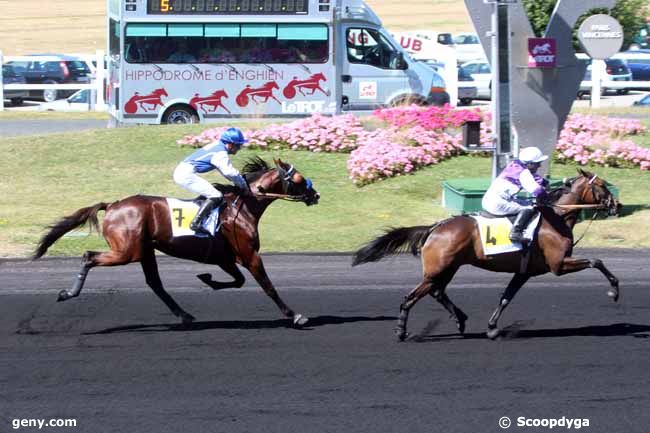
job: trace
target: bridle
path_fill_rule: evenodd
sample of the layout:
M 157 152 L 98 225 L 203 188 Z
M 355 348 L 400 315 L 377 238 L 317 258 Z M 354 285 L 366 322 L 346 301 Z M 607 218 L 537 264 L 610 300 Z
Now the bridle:
M 580 176 L 572 178 L 566 181 L 566 185 L 559 188 L 564 190 L 568 193 L 578 197 L 579 203 L 583 203 L 587 202 L 587 194 L 591 191 L 591 202 L 597 202 L 597 204 L 585 204 L 567 205 L 549 204 L 551 207 L 563 209 L 594 209 L 598 211 L 603 210 L 608 210 L 612 209 L 613 202 L 614 198 L 612 194 L 610 193 L 605 202 L 599 201 L 595 186 L 596 186 L 595 182 L 599 175 L 593 175 L 588 182 L 589 188 L 585 188 L 580 195 L 567 187 L 572 184 L 581 177 Z
M 258 196 L 278 199 L 295 202 L 306 202 L 312 190 L 312 182 L 310 178 L 305 178 L 305 191 L 302 195 L 291 194 L 291 191 L 296 189 L 298 185 L 293 179 L 293 178 L 297 171 L 292 164 L 287 170 L 278 165 L 276 169 L 282 185 L 283 194 L 271 193 L 267 193 L 264 187 L 258 186 L 258 192 L 255 194 Z

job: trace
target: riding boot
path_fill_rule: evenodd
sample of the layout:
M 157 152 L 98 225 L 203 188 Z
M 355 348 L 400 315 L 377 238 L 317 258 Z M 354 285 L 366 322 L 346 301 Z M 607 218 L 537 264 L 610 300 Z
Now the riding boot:
M 535 214 L 537 210 L 530 208 L 525 208 L 518 214 L 512 228 L 510 233 L 509 238 L 513 243 L 523 243 L 524 239 L 523 236 L 523 232 L 532 218 Z
M 190 225 L 190 229 L 197 233 L 206 233 L 202 226 L 203 219 L 210 214 L 211 211 L 216 207 L 220 205 L 223 200 L 222 197 L 207 198 L 201 205 L 194 218 Z

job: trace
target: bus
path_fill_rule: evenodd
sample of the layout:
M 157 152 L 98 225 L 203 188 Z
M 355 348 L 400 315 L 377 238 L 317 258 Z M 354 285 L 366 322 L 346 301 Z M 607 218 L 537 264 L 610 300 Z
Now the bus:
M 412 59 L 383 27 L 375 13 L 362 0 L 108 0 L 108 53 L 106 98 L 110 115 L 118 123 L 191 123 L 238 117 L 290 117 L 372 110 L 382 107 L 408 103 L 443 105 L 449 101 L 443 80 L 434 70 Z

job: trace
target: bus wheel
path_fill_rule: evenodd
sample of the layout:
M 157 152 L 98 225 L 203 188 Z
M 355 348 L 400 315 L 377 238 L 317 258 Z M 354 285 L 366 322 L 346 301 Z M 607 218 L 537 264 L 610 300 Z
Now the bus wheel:
M 163 116 L 162 122 L 166 124 L 189 124 L 198 123 L 199 119 L 197 113 L 191 108 L 187 106 L 173 106 L 167 110 Z

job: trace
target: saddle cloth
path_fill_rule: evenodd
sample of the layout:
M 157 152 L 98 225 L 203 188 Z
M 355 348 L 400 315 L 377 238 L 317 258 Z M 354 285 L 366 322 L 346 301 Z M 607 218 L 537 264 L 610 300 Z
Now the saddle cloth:
M 481 241 L 485 255 L 493 255 L 522 250 L 524 246 L 520 243 L 512 243 L 509 238 L 510 231 L 513 225 L 511 221 L 507 217 L 495 218 L 486 218 L 480 215 L 471 215 L 478 224 L 481 237 Z M 540 220 L 541 214 L 537 213 L 535 217 L 530 222 L 522 234 L 524 238 L 532 241 L 536 233 Z
M 194 200 L 181 200 L 173 198 L 166 198 L 170 214 L 170 220 L 172 225 L 173 237 L 186 236 L 208 237 L 205 233 L 197 233 L 190 229 L 190 224 L 196 215 L 199 206 Z M 202 227 L 213 236 L 218 232 L 219 226 L 219 217 L 220 209 L 216 207 L 202 223 Z

